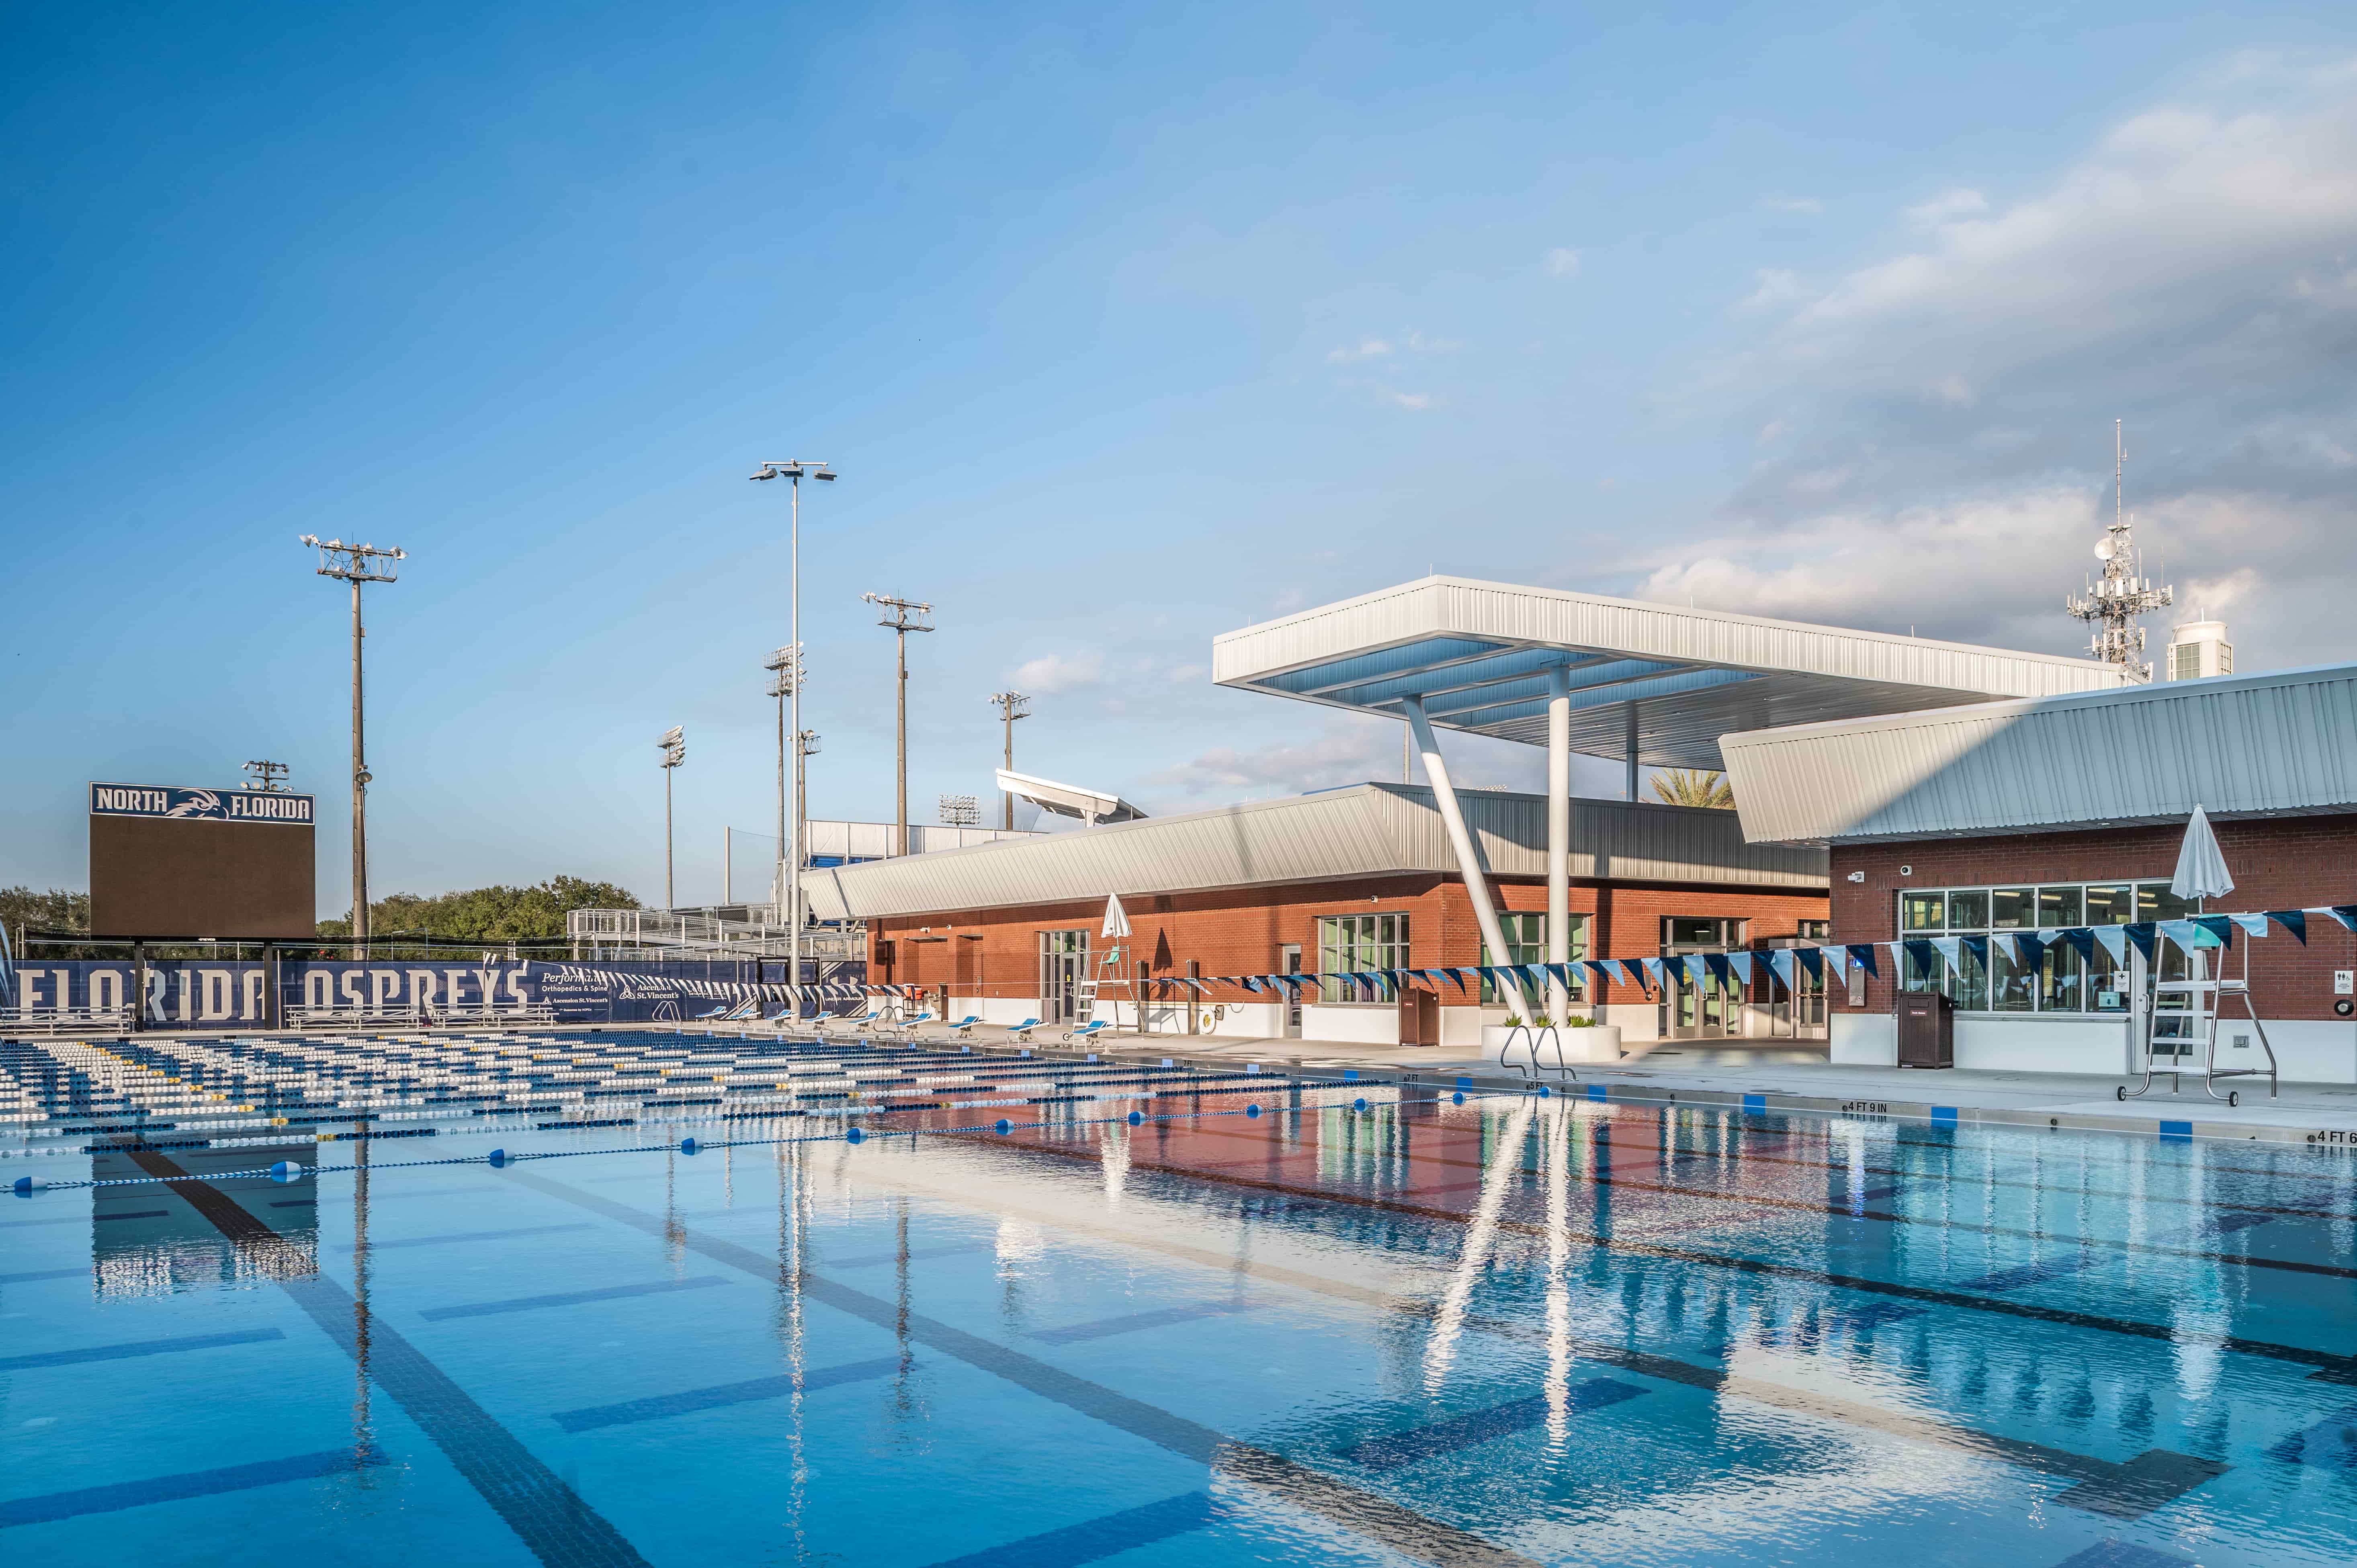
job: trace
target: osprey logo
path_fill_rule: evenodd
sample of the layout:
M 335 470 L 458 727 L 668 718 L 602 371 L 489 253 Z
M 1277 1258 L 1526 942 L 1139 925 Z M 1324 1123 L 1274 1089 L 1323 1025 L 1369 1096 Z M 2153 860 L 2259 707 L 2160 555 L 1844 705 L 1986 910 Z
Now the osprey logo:
M 174 790 L 178 800 L 163 813 L 167 819 L 224 818 L 226 814 L 220 796 L 213 791 L 202 789 Z

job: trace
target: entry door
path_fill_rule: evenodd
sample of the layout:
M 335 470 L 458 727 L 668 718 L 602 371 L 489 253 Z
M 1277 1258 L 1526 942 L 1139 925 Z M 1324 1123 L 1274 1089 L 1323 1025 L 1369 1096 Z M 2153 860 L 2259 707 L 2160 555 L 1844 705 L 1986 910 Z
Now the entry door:
M 1303 1026 L 1302 993 L 1300 986 L 1286 986 L 1286 993 L 1283 1032 L 1286 1037 L 1300 1038 Z M 1287 944 L 1280 948 L 1280 969 L 1283 973 L 1292 974 L 1301 972 L 1302 949 L 1298 944 Z
M 1661 1037 L 1687 1039 L 1740 1037 L 1746 1033 L 1741 993 L 1736 982 L 1707 976 L 1697 984 L 1686 974 L 1683 958 L 1689 953 L 1726 951 L 1741 940 L 1741 920 L 1672 917 L 1663 919 L 1664 980 L 1659 1006 L 1658 1027 Z
M 1040 1016 L 1046 1024 L 1068 1024 L 1077 1016 L 1080 1003 L 1079 985 L 1087 970 L 1089 934 L 1086 929 L 1039 932 L 1040 978 Z

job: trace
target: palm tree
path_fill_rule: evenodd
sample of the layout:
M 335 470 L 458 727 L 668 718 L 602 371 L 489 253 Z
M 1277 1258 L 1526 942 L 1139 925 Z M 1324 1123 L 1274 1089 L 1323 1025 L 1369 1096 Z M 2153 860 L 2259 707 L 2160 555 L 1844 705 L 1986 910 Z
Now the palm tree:
M 1651 782 L 1653 791 L 1659 801 L 1682 806 L 1730 810 L 1736 805 L 1731 789 L 1719 771 L 1696 769 L 1668 769 L 1655 772 Z

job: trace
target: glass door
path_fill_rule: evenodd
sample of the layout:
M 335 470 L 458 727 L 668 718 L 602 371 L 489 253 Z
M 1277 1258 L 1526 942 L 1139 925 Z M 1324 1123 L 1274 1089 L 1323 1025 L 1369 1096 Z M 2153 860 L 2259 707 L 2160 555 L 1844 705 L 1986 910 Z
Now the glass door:
M 1283 1033 L 1286 1037 L 1297 1038 L 1301 1036 L 1303 1022 L 1302 988 L 1297 984 L 1284 987 L 1285 992 Z M 1291 974 L 1301 972 L 1302 949 L 1299 944 L 1286 944 L 1279 949 L 1280 972 Z
M 1040 997 L 1040 1018 L 1049 1025 L 1069 1024 L 1078 1015 L 1080 983 L 1087 971 L 1089 953 L 1089 932 L 1084 929 L 1039 931 Z
M 1707 975 L 1697 984 L 1688 974 L 1683 960 L 1685 954 L 1723 952 L 1742 943 L 1743 920 L 1669 917 L 1663 921 L 1663 955 L 1666 960 L 1657 1025 L 1661 1037 L 1688 1039 L 1740 1037 L 1746 1033 L 1741 992 L 1733 979 Z

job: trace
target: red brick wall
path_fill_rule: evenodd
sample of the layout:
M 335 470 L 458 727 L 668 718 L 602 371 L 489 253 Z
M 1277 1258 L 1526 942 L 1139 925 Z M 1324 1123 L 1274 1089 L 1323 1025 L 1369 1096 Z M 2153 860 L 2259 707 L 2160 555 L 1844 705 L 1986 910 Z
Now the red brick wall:
M 1317 919 L 1332 914 L 1407 913 L 1412 966 L 1421 969 L 1477 964 L 1481 940 L 1462 882 L 1437 875 L 1124 898 L 1134 934 L 1130 947 L 1154 975 L 1183 974 L 1192 960 L 1205 975 L 1275 972 L 1281 945 L 1299 943 L 1305 970 L 1317 967 Z M 1102 949 L 1103 899 L 870 921 L 872 974 L 881 983 L 952 986 L 961 996 L 1031 997 L 1038 993 L 1038 931 L 1077 928 L 1089 931 L 1092 949 Z M 1588 915 L 1593 957 L 1657 957 L 1663 916 L 1745 918 L 1752 938 L 1793 935 L 1800 920 L 1825 918 L 1828 902 L 1822 892 L 1574 882 L 1569 893 L 1572 912 Z M 1546 895 L 1543 882 L 1492 882 L 1493 896 L 1507 911 L 1544 912 Z M 1614 986 L 1603 1000 L 1632 1004 L 1644 1000 L 1633 988 Z M 1251 999 L 1242 988 L 1213 987 L 1215 1002 Z M 893 964 L 873 961 L 873 943 L 893 941 Z
M 2174 871 L 2184 832 L 2179 825 L 1834 847 L 1831 854 L 1833 921 L 1836 940 L 1883 941 L 1897 938 L 1897 897 L 1900 889 L 2165 878 Z M 2236 889 L 2211 906 L 2223 913 L 2357 902 L 2357 814 L 2222 822 L 2212 824 Z M 2357 968 L 2357 938 L 2325 915 L 2309 917 L 2306 947 L 2277 929 L 2250 949 L 2254 998 L 2268 1018 L 2332 1018 L 2332 971 Z M 1883 974 L 1869 983 L 1864 1009 L 1848 1008 L 1840 987 L 1832 993 L 1840 1011 L 1889 1011 L 1894 992 L 1889 953 L 1877 953 Z M 2242 972 L 2239 950 L 2233 972 Z

